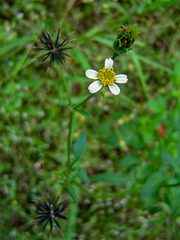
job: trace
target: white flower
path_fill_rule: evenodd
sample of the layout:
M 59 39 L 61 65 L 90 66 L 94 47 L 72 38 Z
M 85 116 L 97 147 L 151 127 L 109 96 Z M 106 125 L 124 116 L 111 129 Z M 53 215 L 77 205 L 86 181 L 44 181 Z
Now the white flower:
M 89 92 L 91 93 L 95 93 L 99 91 L 102 87 L 107 86 L 108 86 L 109 90 L 115 95 L 117 95 L 120 93 L 120 89 L 118 85 L 115 83 L 126 83 L 128 80 L 127 76 L 124 74 L 120 74 L 116 75 L 116 74 L 114 71 L 113 64 L 113 60 L 110 58 L 105 60 L 105 67 L 98 72 L 94 70 L 90 69 L 87 70 L 85 74 L 86 76 L 87 77 L 91 79 L 97 79 L 97 80 L 90 84 L 88 88 Z

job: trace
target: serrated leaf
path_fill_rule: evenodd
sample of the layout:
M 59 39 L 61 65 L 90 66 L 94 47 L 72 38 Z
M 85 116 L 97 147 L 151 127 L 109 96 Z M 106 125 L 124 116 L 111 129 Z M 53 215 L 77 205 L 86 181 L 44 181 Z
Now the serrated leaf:
M 100 181 L 110 184 L 123 184 L 127 183 L 129 179 L 128 178 L 128 177 L 122 174 L 118 173 L 102 173 L 100 174 L 95 175 L 91 178 L 94 180 Z
M 168 201 L 167 201 L 169 204 L 171 208 L 171 210 L 172 208 L 174 212 L 179 211 L 180 201 L 180 197 L 179 199 L 180 193 L 180 187 L 175 187 L 177 188 L 169 188 L 167 192 Z
M 84 110 L 81 109 L 77 109 L 75 110 L 85 116 L 92 118 L 94 117 L 91 115 L 91 114 Z
M 144 182 L 146 181 L 149 176 L 155 172 L 154 166 L 151 164 L 146 164 L 148 165 L 141 166 L 141 167 L 138 173 L 137 174 L 138 179 L 139 179 Z
M 145 194 L 152 194 L 156 192 L 159 188 L 163 186 L 164 182 L 166 181 L 167 175 L 163 172 L 156 172 L 152 174 L 145 183 L 142 188 L 142 193 Z
M 178 167 L 177 160 L 175 158 L 170 152 L 166 151 L 162 151 L 161 153 L 162 161 L 169 167 L 173 169 L 176 169 L 174 168 Z
M 79 170 L 79 178 L 84 182 L 88 184 L 90 184 L 88 176 L 86 170 L 84 170 L 84 169 L 80 167 Z
M 74 201 L 75 202 L 77 203 L 78 201 L 76 193 L 73 187 L 71 186 L 66 186 L 68 192 L 71 197 Z
M 152 207 L 155 203 L 156 199 L 156 195 L 155 195 L 159 189 L 163 186 L 167 178 L 167 175 L 163 172 L 155 172 L 149 177 L 142 187 L 141 195 L 145 203 L 150 207 Z
M 130 154 L 131 155 L 128 155 L 124 157 L 119 161 L 117 166 L 122 169 L 125 170 L 126 170 L 139 163 L 139 159 L 134 155 Z
M 86 146 L 86 134 L 84 130 L 77 140 L 74 145 L 74 159 L 73 164 L 79 160 L 83 154 L 85 150 Z

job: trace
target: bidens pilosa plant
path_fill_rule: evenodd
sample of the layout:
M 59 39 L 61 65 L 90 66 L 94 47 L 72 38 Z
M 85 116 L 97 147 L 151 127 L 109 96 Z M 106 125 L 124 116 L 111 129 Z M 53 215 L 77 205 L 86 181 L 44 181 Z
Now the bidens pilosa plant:
M 79 179 L 89 185 L 89 181 L 87 173 L 84 169 L 80 167 L 79 161 L 86 148 L 86 134 L 84 130 L 72 147 L 73 120 L 75 111 L 88 117 L 92 117 L 90 113 L 80 108 L 84 103 L 88 101 L 98 92 L 103 88 L 107 86 L 113 95 L 118 95 L 120 92 L 120 87 L 116 84 L 121 84 L 125 83 L 129 80 L 125 74 L 116 74 L 113 65 L 114 61 L 117 56 L 128 52 L 131 48 L 138 34 L 138 28 L 134 23 L 133 25 L 123 26 L 121 25 L 113 45 L 113 54 L 112 58 L 106 58 L 104 67 L 98 71 L 89 68 L 85 73 L 86 77 L 96 80 L 90 84 L 88 88 L 90 95 L 77 105 L 74 106 L 64 74 L 62 66 L 66 62 L 66 58 L 71 56 L 65 52 L 73 47 L 65 47 L 72 41 L 68 37 L 59 44 L 60 32 L 60 27 L 54 44 L 49 33 L 44 31 L 41 31 L 43 38 L 38 37 L 43 45 L 42 47 L 34 47 L 38 50 L 47 51 L 39 57 L 43 57 L 42 63 L 50 56 L 50 60 L 48 66 L 48 70 L 55 61 L 59 67 L 59 70 L 61 74 L 61 80 L 67 95 L 69 108 L 69 120 L 67 142 L 67 153 L 66 164 L 58 170 L 49 169 L 48 166 L 40 166 L 43 168 L 56 174 L 60 181 L 60 187 L 58 196 L 55 203 L 62 197 L 64 189 L 70 196 L 74 202 L 77 202 L 77 195 L 74 186 L 96 198 L 98 198 L 98 196 L 90 192 L 81 185 Z M 57 219 L 62 220 L 67 220 L 67 217 L 61 214 L 68 208 L 66 207 L 60 208 L 62 202 L 53 206 L 51 204 L 50 197 L 48 197 L 48 202 L 38 203 L 37 212 L 37 216 L 34 220 L 38 226 L 44 223 L 43 227 L 39 236 L 50 222 L 50 235 L 52 235 L 53 227 L 53 223 L 62 231 L 60 224 Z M 73 159 L 70 157 L 72 153 L 73 148 Z M 106 196 L 107 199 L 112 196 Z

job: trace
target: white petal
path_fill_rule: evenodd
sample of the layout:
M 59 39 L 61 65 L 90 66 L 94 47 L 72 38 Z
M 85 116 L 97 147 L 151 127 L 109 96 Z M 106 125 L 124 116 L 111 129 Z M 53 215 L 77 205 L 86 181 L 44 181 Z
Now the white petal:
M 90 93 L 95 93 L 99 91 L 103 86 L 104 85 L 100 82 L 102 81 L 96 80 L 98 81 L 95 81 L 89 85 L 88 89 Z
M 109 59 L 106 59 L 105 62 L 105 68 L 111 68 L 113 65 L 113 61 L 110 57 Z
M 120 75 L 117 75 L 114 77 L 118 80 L 115 82 L 120 83 L 126 83 L 128 80 L 127 75 L 123 74 L 118 74 Z
M 98 79 L 99 73 L 97 71 L 90 69 L 88 69 L 88 71 L 87 69 L 85 73 L 86 77 L 87 77 L 91 79 Z
M 108 86 L 110 90 L 114 95 L 118 95 L 120 93 L 120 89 L 115 83 L 112 83 Z

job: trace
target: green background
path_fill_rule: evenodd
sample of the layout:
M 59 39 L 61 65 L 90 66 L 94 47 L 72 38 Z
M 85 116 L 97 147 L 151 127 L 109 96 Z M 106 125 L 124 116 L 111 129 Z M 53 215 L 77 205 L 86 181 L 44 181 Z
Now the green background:
M 0 0 L 0 132 L 0 198 L 0 239 L 35 239 L 42 227 L 34 229 L 34 225 L 31 220 L 35 211 L 35 206 L 31 200 L 47 200 L 48 193 L 52 198 L 57 197 L 60 186 L 61 178 L 52 172 L 38 168 L 39 163 L 51 169 L 59 170 L 66 159 L 66 140 L 68 131 L 69 111 L 67 99 L 56 64 L 47 72 L 47 62 L 42 64 L 34 58 L 44 53 L 32 48 L 41 45 L 35 34 L 40 35 L 40 29 L 48 30 L 55 42 L 58 27 L 62 26 L 60 42 L 64 40 L 71 32 L 76 31 L 70 39 L 76 39 L 67 46 L 75 46 L 69 53 L 72 57 L 68 59 L 64 67 L 65 76 L 71 92 L 73 104 L 77 104 L 89 94 L 87 89 L 92 80 L 85 77 L 85 71 L 90 68 L 98 70 L 104 67 L 104 60 L 113 56 L 112 46 L 117 34 L 118 26 L 136 23 L 140 30 L 140 35 L 133 46 L 133 50 L 127 54 L 116 57 L 114 68 L 117 74 L 123 73 L 127 75 L 129 80 L 126 84 L 120 85 L 121 93 L 117 96 L 111 95 L 107 88 L 103 89 L 104 97 L 100 94 L 96 94 L 90 101 L 83 105 L 82 109 L 88 111 L 94 118 L 88 118 L 76 112 L 73 131 L 73 142 L 75 142 L 82 131 L 86 130 L 87 140 L 86 150 L 81 159 L 80 166 L 86 170 L 91 184 L 80 183 L 82 190 L 75 189 L 79 204 L 73 202 L 67 191 L 63 192 L 64 204 L 70 204 L 70 208 L 64 215 L 71 219 L 68 223 L 59 221 L 65 235 L 64 239 L 92 240 L 147 239 L 180 239 L 180 217 L 180 105 L 179 101 L 180 91 L 180 52 L 179 48 L 180 4 L 178 0 L 144 1 L 93 1 L 77 0 L 27 1 L 23 0 L 11 1 L 4 1 Z M 55 229 L 53 233 L 53 239 L 61 239 L 59 230 Z M 48 239 L 48 228 L 43 232 L 42 239 Z M 85 193 L 86 189 L 91 192 L 91 196 Z M 115 194 L 111 199 L 110 194 Z

